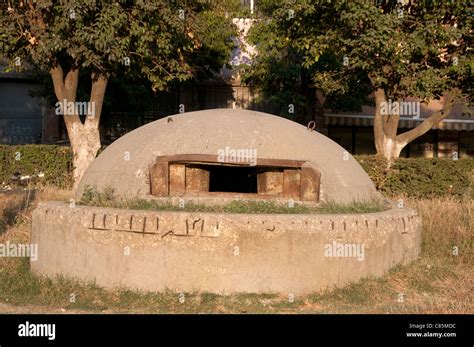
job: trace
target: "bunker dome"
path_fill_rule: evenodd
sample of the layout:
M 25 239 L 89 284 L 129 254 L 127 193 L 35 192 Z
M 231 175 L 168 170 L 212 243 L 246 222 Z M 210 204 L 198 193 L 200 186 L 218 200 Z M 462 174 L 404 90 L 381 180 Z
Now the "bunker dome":
M 353 201 L 368 201 L 380 198 L 371 180 L 356 160 L 341 147 L 325 136 L 304 126 L 284 118 L 254 111 L 229 109 L 213 109 L 175 115 L 155 121 L 136 129 L 120 138 L 102 152 L 86 171 L 78 187 L 76 194 L 79 199 L 88 185 L 100 191 L 107 187 L 113 189 L 116 195 L 125 198 L 142 198 L 148 196 L 217 196 L 237 194 L 254 198 L 276 198 L 306 201 L 331 201 L 339 203 L 347 203 Z

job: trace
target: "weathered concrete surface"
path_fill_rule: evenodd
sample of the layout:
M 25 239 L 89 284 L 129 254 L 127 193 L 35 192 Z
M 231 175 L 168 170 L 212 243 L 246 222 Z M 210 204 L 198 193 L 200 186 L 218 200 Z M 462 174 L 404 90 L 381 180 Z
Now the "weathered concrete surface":
M 95 186 L 100 190 L 108 186 L 114 188 L 117 195 L 127 198 L 142 197 L 150 193 L 150 185 L 148 173 L 157 156 L 180 154 L 198 154 L 217 155 L 219 150 L 229 147 L 233 149 L 257 149 L 257 158 L 276 159 L 303 160 L 321 173 L 321 184 L 320 197 L 321 201 L 350 202 L 354 200 L 370 200 L 380 197 L 369 177 L 353 157 L 340 146 L 325 136 L 315 131 L 308 131 L 306 127 L 283 118 L 255 111 L 228 109 L 215 109 L 181 114 L 152 122 L 125 135 L 111 145 L 93 162 L 84 175 L 77 191 L 77 198 L 81 196 L 85 185 Z
M 95 280 L 98 285 L 109 287 L 120 286 L 155 291 L 171 290 L 185 292 L 197 290 L 225 294 L 236 292 L 272 292 L 302 294 L 333 286 L 340 286 L 369 275 L 379 276 L 396 264 L 409 262 L 419 255 L 421 240 L 421 221 L 415 210 L 395 209 L 379 213 L 350 215 L 259 215 L 145 211 L 137 211 L 77 206 L 72 209 L 65 203 L 49 202 L 40 204 L 33 214 L 32 242 L 38 244 L 39 259 L 31 264 L 34 273 L 53 276 L 58 274 L 88 280 Z M 363 246 L 363 258 L 328 256 L 327 247 L 334 244 L 351 244 Z

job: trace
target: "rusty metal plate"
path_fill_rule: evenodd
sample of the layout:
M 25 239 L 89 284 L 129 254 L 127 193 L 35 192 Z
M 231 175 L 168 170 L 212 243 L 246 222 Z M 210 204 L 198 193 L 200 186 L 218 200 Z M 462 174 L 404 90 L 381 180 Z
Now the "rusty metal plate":
M 283 192 L 283 171 L 279 170 L 268 170 L 270 171 L 265 171 L 257 174 L 257 186 L 258 194 L 281 195 Z
M 173 164 L 169 163 L 169 193 L 171 196 L 184 195 L 185 191 L 185 164 Z
M 168 168 L 168 162 L 164 161 L 157 161 L 151 168 L 149 172 L 150 178 L 150 194 L 157 196 L 169 196 L 169 186 L 168 181 L 169 183 Z
M 197 167 L 187 166 L 185 170 L 185 176 L 186 174 L 185 183 L 185 187 L 186 193 L 191 192 L 191 193 L 202 192 L 209 192 L 210 176 L 210 171 L 203 168 Z
M 319 196 L 320 176 L 321 176 L 320 172 L 316 170 L 311 167 L 303 167 L 301 170 L 301 200 L 306 201 L 312 201 L 319 202 Z
M 300 199 L 300 181 L 301 175 L 299 169 L 285 169 L 283 177 L 283 197 L 287 198 L 291 198 Z

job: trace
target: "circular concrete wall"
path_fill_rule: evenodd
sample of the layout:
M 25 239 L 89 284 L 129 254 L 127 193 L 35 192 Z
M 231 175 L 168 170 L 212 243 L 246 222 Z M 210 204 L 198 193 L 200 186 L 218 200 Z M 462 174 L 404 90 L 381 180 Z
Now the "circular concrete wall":
M 33 214 L 32 244 L 38 244 L 38 260 L 30 262 L 34 273 L 50 276 L 63 275 L 95 282 L 99 285 L 109 287 L 129 287 L 152 291 L 192 292 L 196 290 L 224 294 L 239 292 L 266 293 L 271 292 L 301 294 L 309 293 L 329 287 L 340 286 L 370 275 L 379 276 L 396 264 L 406 263 L 418 257 L 421 244 L 421 222 L 417 212 L 409 209 L 395 209 L 377 213 L 344 215 L 292 214 L 235 214 L 159 211 L 146 211 L 77 206 L 73 208 L 62 202 L 39 203 Z
M 325 136 L 315 131 L 308 131 L 306 127 L 287 119 L 255 111 L 227 109 L 214 109 L 176 115 L 152 122 L 125 135 L 109 146 L 88 168 L 79 185 L 77 197 L 81 196 L 85 186 L 95 186 L 100 190 L 106 187 L 112 187 L 117 195 L 128 198 L 143 197 L 150 193 L 149 178 L 148 173 L 157 156 L 180 154 L 196 154 L 217 155 L 219 151 L 228 147 L 234 149 L 256 149 L 258 158 L 300 160 L 306 161 L 321 173 L 320 201 L 349 202 L 355 200 L 370 200 L 379 198 L 373 183 L 357 161 L 340 146 Z

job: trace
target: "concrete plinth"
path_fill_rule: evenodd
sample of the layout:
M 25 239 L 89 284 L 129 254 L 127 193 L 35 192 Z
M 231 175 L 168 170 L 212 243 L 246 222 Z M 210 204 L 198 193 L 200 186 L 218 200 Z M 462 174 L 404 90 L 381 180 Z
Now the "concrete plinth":
M 67 204 L 56 202 L 40 203 L 33 213 L 32 242 L 38 244 L 38 260 L 31 263 L 33 273 L 51 276 L 59 275 L 93 281 L 104 287 L 123 287 L 154 291 L 173 290 L 179 292 L 201 291 L 225 294 L 238 292 L 261 293 L 283 293 L 304 294 L 334 286 L 340 286 L 370 275 L 380 276 L 395 265 L 408 263 L 419 255 L 421 241 L 421 222 L 416 210 L 396 209 L 378 213 L 346 215 L 262 214 L 238 214 L 127 210 L 78 206 L 71 208 Z

